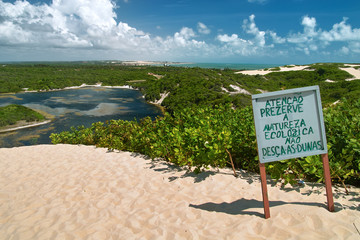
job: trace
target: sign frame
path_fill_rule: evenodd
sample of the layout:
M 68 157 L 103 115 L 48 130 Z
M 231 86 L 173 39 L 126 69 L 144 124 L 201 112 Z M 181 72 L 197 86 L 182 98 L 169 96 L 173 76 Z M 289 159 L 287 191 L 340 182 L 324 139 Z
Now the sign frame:
M 314 155 L 321 155 L 323 164 L 328 209 L 330 212 L 334 212 L 334 206 L 331 180 L 328 157 L 326 136 L 323 115 L 320 94 L 319 86 L 312 86 L 272 92 L 261 94 L 252 95 L 252 102 L 257 143 L 259 158 L 259 164 L 264 212 L 265 219 L 270 218 L 270 208 L 267 189 L 266 172 L 265 163 L 293 158 L 296 158 Z M 264 115 L 275 116 L 279 114 L 274 114 L 269 110 L 262 111 L 258 108 L 257 101 L 269 98 L 273 100 L 286 95 L 299 95 L 305 92 L 313 95 L 313 108 L 315 108 L 316 117 L 315 122 L 319 129 L 311 131 L 312 134 L 317 132 L 321 142 L 322 149 L 317 149 L 314 151 L 306 151 L 292 154 L 292 155 L 276 156 L 277 158 L 264 159 L 262 148 L 263 146 L 260 131 L 271 128 L 262 128 L 262 126 L 259 122 L 259 116 Z M 302 107 L 298 98 L 297 99 L 298 106 L 296 108 L 298 113 L 303 112 L 301 111 Z M 284 120 L 288 120 L 287 116 L 282 119 Z M 266 101 L 266 106 L 271 105 Z M 307 125 L 305 120 L 303 126 Z M 284 112 L 287 112 L 286 106 Z M 283 130 L 285 127 L 287 125 L 283 125 Z M 289 119 L 293 119 L 292 115 Z M 311 123 L 314 124 L 314 122 L 310 120 Z M 289 122 L 287 126 L 291 126 Z M 301 136 L 299 132 L 299 138 Z M 286 104 L 286 99 L 284 101 Z
M 325 129 L 321 101 L 319 86 L 311 86 L 309 87 L 305 87 L 272 92 L 260 94 L 252 95 L 252 103 L 253 109 L 259 159 L 261 163 L 264 163 L 308 156 L 314 155 L 327 154 L 327 145 Z M 319 144 L 319 149 L 310 151 L 296 152 L 293 154 L 288 154 L 277 156 L 266 156 L 270 149 L 273 150 L 275 143 L 282 146 L 283 144 L 278 143 L 277 139 L 266 141 L 263 134 L 264 126 L 264 122 L 276 121 L 275 118 L 280 118 L 276 114 L 276 108 L 281 111 L 281 107 L 271 107 L 272 112 L 268 111 L 265 112 L 263 107 L 269 103 L 275 104 L 274 101 L 279 100 L 278 103 L 281 103 L 281 100 L 285 98 L 286 103 L 286 98 L 293 99 L 297 99 L 296 96 L 302 100 L 305 105 L 299 103 L 294 109 L 298 111 L 305 111 L 304 108 L 311 108 L 309 109 L 316 112 L 314 113 L 308 113 L 304 112 L 295 114 L 301 117 L 307 115 L 307 119 L 310 119 L 312 123 L 316 125 L 316 127 L 310 129 L 316 133 L 314 133 L 316 140 L 321 142 L 321 148 Z M 286 112 L 287 106 L 284 106 L 282 110 Z M 279 132 L 281 134 L 286 135 L 286 131 Z M 291 116 L 296 113 L 286 113 L 289 114 Z M 304 125 L 308 121 L 303 121 Z M 266 136 L 268 139 L 270 134 Z M 286 123 L 293 122 L 290 121 Z

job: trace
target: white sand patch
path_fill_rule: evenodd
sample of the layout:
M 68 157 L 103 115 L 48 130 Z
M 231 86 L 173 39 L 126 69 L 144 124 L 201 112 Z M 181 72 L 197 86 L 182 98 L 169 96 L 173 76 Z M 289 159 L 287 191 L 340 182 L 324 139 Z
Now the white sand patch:
M 354 76 L 354 78 L 346 79 L 346 81 L 348 81 L 359 80 L 360 78 L 360 69 L 356 69 L 352 67 L 350 68 L 338 68 L 340 69 L 347 72 L 352 75 Z
M 163 93 L 160 93 L 161 98 L 158 100 L 154 101 L 150 101 L 150 103 L 158 105 L 161 105 L 164 100 L 170 93 L 171 92 L 167 92 Z
M 330 105 L 336 105 L 342 101 L 338 100 L 333 103 Z
M 98 83 L 94 85 L 90 85 L 83 83 L 82 85 L 78 86 L 65 87 L 64 90 L 72 89 L 76 89 L 88 87 L 101 87 L 102 85 L 102 83 Z M 52 89 L 56 91 L 57 90 L 62 90 L 60 89 Z
M 261 69 L 259 70 L 247 70 L 243 71 L 235 72 L 237 74 L 242 73 L 240 74 L 251 75 L 265 75 L 274 72 L 279 72 L 294 71 L 298 71 L 305 70 L 303 69 L 310 67 L 307 65 L 303 65 L 305 66 L 298 66 L 284 67 L 280 67 L 280 71 L 273 71 Z
M 258 91 L 262 93 L 264 93 L 268 92 L 268 91 L 260 89 L 255 89 Z
M 124 86 L 102 86 L 105 88 L 121 89 L 129 89 L 134 90 L 136 89 L 131 86 L 127 85 L 122 85 Z
M 356 67 L 360 67 L 360 64 L 344 64 L 344 66 Z
M 332 83 L 336 82 L 334 80 L 326 79 L 325 82 Z
M 233 94 L 240 94 L 251 95 L 251 93 L 244 89 L 236 85 L 231 85 L 229 86 L 235 90 L 236 91 L 232 91 L 232 92 L 227 89 L 223 87 L 222 86 L 222 90 L 232 95 Z
M 326 199 L 324 186 L 320 184 L 313 184 L 302 187 L 281 189 L 276 186 L 268 185 L 271 219 L 264 220 L 261 187 L 258 175 L 239 171 L 240 178 L 233 177 L 230 169 L 222 169 L 218 172 L 208 171 L 195 175 L 163 162 L 152 162 L 138 155 L 126 152 L 108 152 L 107 149 L 88 146 L 62 145 L 41 145 L 0 150 L 0 239 L 211 239 L 355 239 L 360 238 L 356 228 L 360 229 L 359 188 L 350 188 L 350 195 L 345 195 L 342 188 L 334 188 L 335 213 L 330 213 L 326 208 Z

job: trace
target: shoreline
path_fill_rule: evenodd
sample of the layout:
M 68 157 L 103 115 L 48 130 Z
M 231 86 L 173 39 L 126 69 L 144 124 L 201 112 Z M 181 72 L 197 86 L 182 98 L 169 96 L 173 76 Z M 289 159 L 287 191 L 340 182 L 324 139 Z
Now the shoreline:
M 139 90 L 129 85 L 115 86 L 102 86 L 102 83 L 99 83 L 94 85 L 90 85 L 83 83 L 85 84 L 83 84 L 79 86 L 73 86 L 67 87 L 60 89 L 55 89 L 43 90 L 45 89 L 37 90 L 32 90 L 30 91 L 26 89 L 28 88 L 23 88 L 24 91 L 22 92 L 29 93 L 46 92 L 57 91 L 70 90 L 75 89 L 79 89 L 89 87 L 98 87 L 109 88 L 122 89 Z M 8 93 L 11 94 L 16 94 L 14 93 Z
M 4 129 L 0 129 L 0 133 L 5 133 L 15 131 L 22 129 L 35 127 L 47 124 L 51 122 L 51 120 L 45 120 L 47 121 L 37 122 L 32 122 L 27 125 L 17 126 L 19 127 L 7 128 L 8 127 L 13 125 L 11 125 L 5 126 Z

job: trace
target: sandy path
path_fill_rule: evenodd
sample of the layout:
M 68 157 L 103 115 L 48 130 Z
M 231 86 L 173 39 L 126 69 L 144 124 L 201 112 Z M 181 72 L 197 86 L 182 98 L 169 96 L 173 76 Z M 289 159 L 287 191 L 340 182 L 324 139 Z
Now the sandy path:
M 326 208 L 326 199 L 323 186 L 317 186 L 283 190 L 269 185 L 271 219 L 264 220 L 263 216 L 261 192 L 258 176 L 241 172 L 240 178 L 234 178 L 229 170 L 222 170 L 218 173 L 210 172 L 194 175 L 162 162 L 153 162 L 127 152 L 109 152 L 89 146 L 57 145 L 42 145 L 7 149 L 0 149 L 0 239 L 307 239 L 359 239 L 360 222 L 359 189 L 351 188 L 351 195 L 347 196 L 339 189 L 334 189 L 336 212 L 331 214 Z

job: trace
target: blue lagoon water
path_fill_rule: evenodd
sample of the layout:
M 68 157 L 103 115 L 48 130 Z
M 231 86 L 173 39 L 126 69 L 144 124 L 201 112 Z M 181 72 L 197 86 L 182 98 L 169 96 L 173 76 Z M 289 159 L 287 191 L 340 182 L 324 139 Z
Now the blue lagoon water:
M 28 128 L 6 133 L 0 133 L 0 147 L 12 147 L 25 145 L 46 144 L 52 143 L 49 138 L 50 134 L 70 130 L 71 126 L 76 126 L 83 125 L 88 128 L 94 122 L 116 119 L 130 120 L 139 119 L 149 116 L 153 118 L 162 114 L 159 108 L 146 102 L 139 91 L 128 89 L 107 88 L 99 87 L 93 87 L 91 88 L 86 88 L 45 92 L 8 94 L 0 94 L 0 106 L 4 106 L 10 104 L 19 104 L 33 109 L 37 109 L 52 115 L 54 118 L 51 123 L 32 128 Z

